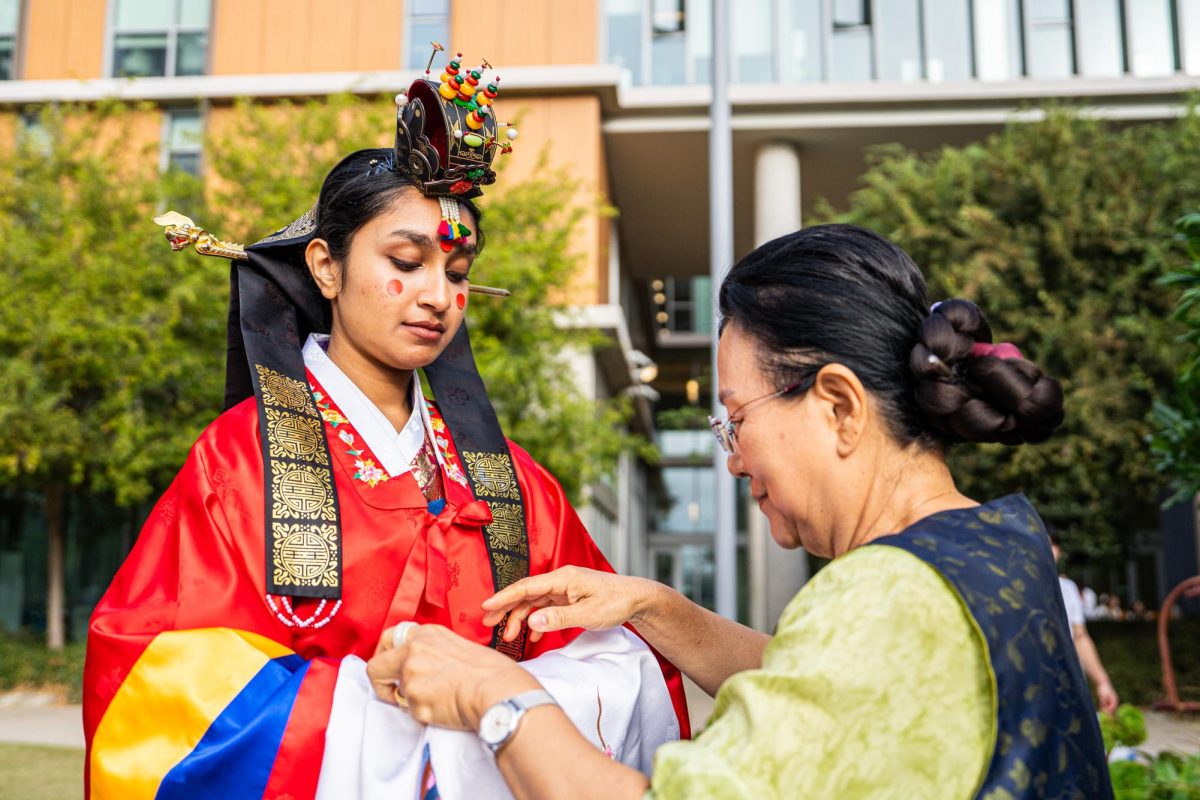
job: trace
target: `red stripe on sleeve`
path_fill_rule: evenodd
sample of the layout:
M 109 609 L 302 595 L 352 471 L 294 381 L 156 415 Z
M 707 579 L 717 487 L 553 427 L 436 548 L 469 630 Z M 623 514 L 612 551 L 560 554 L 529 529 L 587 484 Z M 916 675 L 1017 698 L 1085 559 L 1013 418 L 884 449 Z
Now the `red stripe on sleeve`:
M 320 658 L 313 660 L 298 693 L 263 796 L 264 800 L 307 800 L 314 797 L 317 789 L 325 744 L 325 739 L 340 662 L 330 659 Z

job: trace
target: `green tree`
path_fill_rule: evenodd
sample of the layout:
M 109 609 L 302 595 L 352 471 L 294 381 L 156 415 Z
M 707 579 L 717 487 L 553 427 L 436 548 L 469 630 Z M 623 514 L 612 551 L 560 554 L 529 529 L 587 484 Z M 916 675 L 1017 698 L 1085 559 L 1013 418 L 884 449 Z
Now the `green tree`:
M 0 403 L 0 484 L 37 491 L 43 497 L 48 525 L 47 639 L 53 649 L 64 644 L 63 525 L 65 497 L 71 491 L 104 492 L 122 504 L 137 503 L 162 486 L 198 431 L 218 407 L 221 373 L 219 306 L 224 289 L 183 260 L 172 258 L 146 222 L 165 194 L 192 194 L 188 176 L 158 173 L 156 152 L 129 152 L 130 128 L 136 109 L 108 103 L 96 109 L 69 107 L 44 109 L 11 147 L 0 155 L 0 179 L 7 188 L 0 198 L 0 352 L 0 380 L 7 389 Z
M 1190 353 L 1181 363 L 1178 371 L 1173 402 L 1156 402 L 1154 414 L 1158 429 L 1151 442 L 1160 471 L 1169 476 L 1173 491 L 1172 502 L 1184 501 L 1200 492 L 1200 213 L 1191 213 L 1179 219 L 1176 224 L 1178 238 L 1185 243 L 1188 263 L 1163 278 L 1163 284 L 1182 290 L 1173 316 L 1186 327 L 1182 339 Z
M 1022 490 L 1084 550 L 1095 556 L 1113 554 L 1136 530 L 1154 527 L 1162 487 L 1147 443 L 1152 403 L 1170 384 L 1179 353 L 1168 291 L 1157 281 L 1177 259 L 1180 247 L 1170 236 L 1170 224 L 1200 195 L 1200 120 L 1192 111 L 1170 123 L 1116 126 L 1052 107 L 1042 122 L 1014 123 L 980 143 L 920 155 L 892 145 L 873 152 L 863 187 L 852 195 L 847 212 L 835 216 L 826 205 L 824 215 L 875 229 L 899 243 L 926 272 L 933 300 L 956 296 L 975 300 L 985 310 L 998 339 L 1015 341 L 1028 356 L 1064 383 L 1067 417 L 1062 431 L 1038 447 L 962 446 L 952 449 L 951 462 L 966 493 L 986 497 Z

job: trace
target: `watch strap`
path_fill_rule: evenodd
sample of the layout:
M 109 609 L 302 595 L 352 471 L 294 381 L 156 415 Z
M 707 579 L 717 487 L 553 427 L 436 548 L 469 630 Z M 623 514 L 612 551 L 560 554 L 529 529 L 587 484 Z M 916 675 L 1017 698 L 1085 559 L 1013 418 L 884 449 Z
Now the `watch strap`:
M 506 702 L 523 712 L 542 705 L 553 704 L 557 705 L 557 702 L 549 692 L 543 689 L 536 689 L 524 692 L 509 698 L 501 702 Z

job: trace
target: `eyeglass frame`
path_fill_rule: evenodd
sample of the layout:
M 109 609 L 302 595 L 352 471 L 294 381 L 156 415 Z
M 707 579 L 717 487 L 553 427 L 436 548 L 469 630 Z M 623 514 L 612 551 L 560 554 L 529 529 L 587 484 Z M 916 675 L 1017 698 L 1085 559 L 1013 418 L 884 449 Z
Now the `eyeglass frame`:
M 750 400 L 740 406 L 737 411 L 738 418 L 734 419 L 732 414 L 726 418 L 718 418 L 708 415 L 707 420 L 719 446 L 729 455 L 735 455 L 737 451 L 737 428 L 744 422 L 746 411 L 751 407 L 779 397 L 788 395 L 803 387 L 805 392 L 812 385 L 821 367 L 817 367 L 810 375 L 798 381 L 792 383 L 774 392 Z

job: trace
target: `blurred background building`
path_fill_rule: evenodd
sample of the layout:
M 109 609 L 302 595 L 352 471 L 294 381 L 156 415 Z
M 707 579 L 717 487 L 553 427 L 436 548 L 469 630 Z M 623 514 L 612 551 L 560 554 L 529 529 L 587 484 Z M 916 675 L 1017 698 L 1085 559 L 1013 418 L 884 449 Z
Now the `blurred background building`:
M 581 268 L 570 298 L 580 312 L 566 322 L 605 331 L 609 344 L 575 358 L 580 388 L 599 397 L 627 393 L 635 399 L 634 428 L 656 440 L 664 459 L 654 467 L 627 455 L 612 483 L 592 490 L 584 520 L 617 569 L 666 581 L 701 603 L 713 604 L 713 439 L 701 422 L 710 396 L 713 308 L 709 265 L 708 137 L 712 32 L 708 0 L 81 0 L 0 0 L 0 135 L 32 122 L 25 109 L 41 103 L 118 97 L 153 104 L 141 117 L 138 135 L 160 143 L 161 165 L 204 172 L 200 134 L 235 113 L 235 97 L 300 98 L 345 91 L 368 95 L 397 92 L 424 69 L 431 40 L 500 66 L 506 112 L 521 118 L 522 138 L 508 175 L 528 174 L 543 151 L 618 210 L 619 216 L 589 215 L 577 238 Z M 737 0 L 731 29 L 735 248 L 737 255 L 802 224 L 820 198 L 841 205 L 863 172 L 865 149 L 888 141 L 923 150 L 980 140 L 1011 120 L 1037 116 L 1030 104 L 1054 98 L 1082 102 L 1095 114 L 1112 120 L 1156 120 L 1181 114 L 1186 92 L 1200 86 L 1200 0 Z M 745 486 L 739 488 L 739 616 L 767 629 L 810 572 L 806 554 L 773 550 L 764 518 L 745 503 Z M 0 624 L 37 626 L 44 568 L 22 541 L 35 526 L 36 511 L 24 508 L 0 523 Z M 69 564 L 71 627 L 79 632 L 115 566 L 75 557 Z M 74 516 L 111 527 L 115 554 L 131 542 L 141 518 L 101 520 L 82 503 Z M 1164 556 L 1151 542 L 1143 558 L 1128 565 L 1127 580 L 1163 582 Z M 264 233 L 287 220 L 263 220 Z

